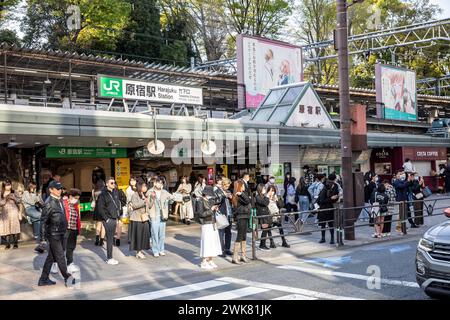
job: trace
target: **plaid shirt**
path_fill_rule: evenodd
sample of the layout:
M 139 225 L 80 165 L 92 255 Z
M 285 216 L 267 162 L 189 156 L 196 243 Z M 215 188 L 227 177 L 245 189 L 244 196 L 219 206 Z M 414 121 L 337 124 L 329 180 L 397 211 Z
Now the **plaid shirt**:
M 78 214 L 78 213 L 74 205 L 69 203 L 69 214 L 68 229 L 73 230 L 78 230 L 77 226 Z

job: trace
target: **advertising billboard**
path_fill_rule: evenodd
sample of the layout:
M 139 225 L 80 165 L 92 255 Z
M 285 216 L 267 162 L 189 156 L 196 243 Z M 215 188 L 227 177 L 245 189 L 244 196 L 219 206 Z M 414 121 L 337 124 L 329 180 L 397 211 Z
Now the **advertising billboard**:
M 202 105 L 203 101 L 202 88 L 180 86 L 157 83 L 139 80 L 98 75 L 97 77 L 98 85 L 98 91 L 99 97 L 106 98 L 114 98 L 136 100 L 143 100 L 155 102 L 197 105 Z
M 377 117 L 381 118 L 397 120 L 417 121 L 417 109 L 416 86 L 416 75 L 414 71 L 381 64 L 377 64 L 375 69 L 376 83 L 377 115 Z
M 239 35 L 237 39 L 237 58 L 238 88 L 239 92 L 238 99 L 239 108 L 254 108 L 258 107 L 270 89 L 276 86 L 300 82 L 303 80 L 302 69 L 302 51 L 300 47 L 291 45 L 287 43 L 262 38 Z

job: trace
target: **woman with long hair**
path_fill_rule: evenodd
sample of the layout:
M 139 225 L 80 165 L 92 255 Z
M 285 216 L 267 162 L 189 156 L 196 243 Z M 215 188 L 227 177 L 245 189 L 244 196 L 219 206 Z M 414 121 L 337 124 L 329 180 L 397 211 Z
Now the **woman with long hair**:
M 144 250 L 150 250 L 150 243 L 149 214 L 149 200 L 146 194 L 148 190 L 146 183 L 140 179 L 136 185 L 137 191 L 131 196 L 131 203 L 132 211 L 130 217 L 130 251 L 136 251 L 136 258 L 141 259 L 145 259 Z
M 270 201 L 269 207 L 270 206 L 275 208 L 275 210 L 271 211 L 272 219 L 272 223 L 271 228 L 277 227 L 281 236 L 282 240 L 282 247 L 284 247 L 289 248 L 290 246 L 287 242 L 284 236 L 284 230 L 282 226 L 282 220 L 280 216 L 279 217 L 280 210 L 282 207 L 282 199 L 278 198 L 277 193 L 276 195 L 277 190 L 275 186 L 270 186 L 267 190 L 267 195 Z M 275 242 L 274 242 L 272 238 L 271 241 L 270 248 L 276 248 Z
M 243 180 L 237 180 L 234 185 L 234 191 L 232 201 L 233 206 L 236 211 L 236 216 L 237 236 L 235 241 L 234 248 L 232 263 L 236 264 L 240 264 L 240 261 L 247 263 L 248 262 L 246 255 L 246 236 L 248 223 L 250 215 L 251 205 L 251 200 L 245 191 L 245 184 Z M 242 253 L 239 260 L 239 245 Z
M 299 206 L 299 210 L 301 213 L 301 223 L 305 223 L 309 215 L 310 204 L 311 200 L 311 195 L 308 190 L 308 185 L 307 185 L 305 177 L 301 177 L 298 185 L 296 191 L 296 197 L 298 201 Z
M 13 189 L 11 180 L 5 179 L 2 185 L 0 196 L 0 236 L 6 237 L 7 241 L 5 249 L 10 249 L 11 245 L 13 245 L 13 249 L 18 249 L 18 241 L 21 230 L 20 229 L 20 222 L 22 219 L 20 212 L 20 198 L 15 194 Z
M 259 224 L 261 224 L 262 231 L 259 249 L 269 251 L 270 250 L 266 245 L 266 239 L 262 239 L 268 236 L 272 237 L 271 228 L 272 219 L 269 215 L 269 211 L 268 207 L 270 203 L 270 200 L 267 195 L 266 189 L 264 184 L 258 184 L 256 193 L 255 200 L 256 213 L 259 218 L 258 219 Z

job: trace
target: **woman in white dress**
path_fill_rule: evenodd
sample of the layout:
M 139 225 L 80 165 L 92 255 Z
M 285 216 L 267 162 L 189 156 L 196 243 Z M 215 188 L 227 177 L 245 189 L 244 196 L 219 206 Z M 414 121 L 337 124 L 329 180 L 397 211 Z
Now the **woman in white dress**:
M 194 217 L 192 203 L 190 195 L 192 190 L 192 186 L 191 185 L 188 181 L 188 177 L 184 175 L 181 179 L 180 184 L 176 192 L 177 193 L 181 194 L 182 198 L 181 197 L 180 208 L 180 217 L 184 223 L 189 225 Z
M 222 254 L 222 250 L 218 231 L 215 219 L 215 213 L 218 209 L 218 201 L 216 195 L 212 186 L 206 186 L 203 190 L 202 198 L 198 200 L 200 204 L 199 207 L 200 210 L 199 215 L 199 220 L 202 227 L 201 239 L 200 256 L 202 260 L 200 267 L 203 269 L 216 269 L 218 266 L 213 262 L 212 258 Z

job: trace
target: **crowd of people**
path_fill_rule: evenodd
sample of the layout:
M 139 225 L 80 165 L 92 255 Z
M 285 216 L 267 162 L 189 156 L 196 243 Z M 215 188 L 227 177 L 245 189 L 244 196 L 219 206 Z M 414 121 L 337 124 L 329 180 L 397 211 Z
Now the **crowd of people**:
M 248 263 L 246 240 L 250 225 L 251 211 L 255 211 L 261 235 L 259 246 L 261 250 L 268 251 L 277 247 L 273 231 L 277 230 L 282 241 L 281 246 L 289 248 L 283 227 L 283 218 L 303 226 L 311 216 L 321 229 L 320 243 L 325 243 L 327 230 L 330 234 L 330 244 L 334 244 L 334 214 L 343 197 L 341 178 L 335 173 L 326 175 L 311 171 L 307 165 L 297 185 L 296 178 L 289 174 L 285 175 L 283 194 L 279 189 L 274 176 L 259 181 L 253 190 L 249 185 L 250 177 L 247 172 L 234 182 L 222 175 L 216 177 L 215 185 L 207 185 L 205 177 L 181 177 L 173 192 L 169 193 L 164 175 L 150 178 L 132 177 L 126 190 L 119 189 L 113 177 L 94 179 L 91 207 L 96 229 L 95 246 L 103 246 L 106 241 L 106 263 L 113 266 L 119 263 L 113 256 L 113 246 L 121 246 L 122 228 L 122 217 L 129 219 L 127 243 L 137 259 L 145 259 L 149 251 L 156 258 L 165 256 L 165 243 L 166 225 L 170 213 L 178 215 L 183 223 L 188 225 L 195 219 L 201 226 L 200 267 L 204 269 L 217 269 L 214 258 L 231 256 L 232 264 Z M 31 181 L 23 192 L 13 190 L 11 181 L 7 179 L 3 182 L 0 195 L 0 234 L 6 249 L 18 249 L 22 214 L 32 226 L 34 237 L 38 245 L 35 250 L 40 253 L 48 252 L 38 285 L 42 286 L 56 284 L 49 277 L 49 273 L 61 272 L 66 284 L 74 283 L 73 273 L 79 271 L 79 267 L 75 265 L 73 256 L 81 230 L 80 205 L 81 190 L 75 189 L 65 190 L 58 176 L 54 176 L 38 193 L 36 184 Z M 392 215 L 398 214 L 398 207 L 395 202 L 403 201 L 407 203 L 408 220 L 412 229 L 423 224 L 423 201 L 426 187 L 424 181 L 407 162 L 404 168 L 398 171 L 391 181 L 381 181 L 376 173 L 368 172 L 364 175 L 365 184 L 364 189 L 365 206 L 361 216 L 375 226 L 374 238 L 390 236 Z M 237 235 L 232 247 L 232 227 L 234 223 Z M 401 233 L 401 226 L 398 222 L 396 230 Z

